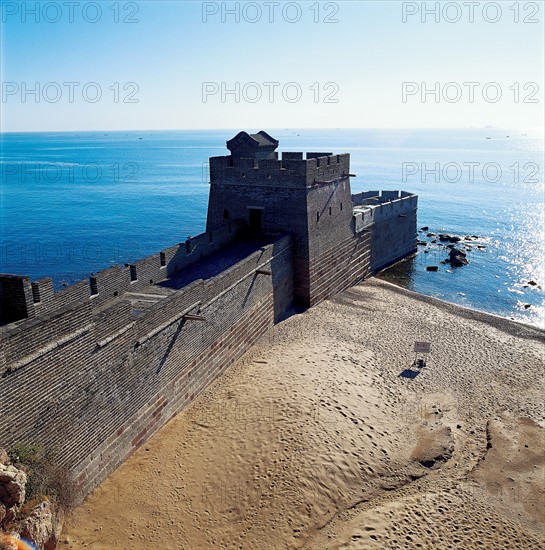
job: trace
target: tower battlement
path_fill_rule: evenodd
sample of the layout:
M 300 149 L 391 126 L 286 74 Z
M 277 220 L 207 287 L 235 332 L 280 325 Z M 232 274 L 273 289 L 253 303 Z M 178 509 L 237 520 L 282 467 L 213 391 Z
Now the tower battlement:
M 315 152 L 306 153 L 306 159 L 302 152 L 283 152 L 280 160 L 277 153 L 275 151 L 274 158 L 263 159 L 228 156 L 210 157 L 210 181 L 212 185 L 218 183 L 259 186 L 300 187 L 306 187 L 347 177 L 349 173 L 350 154 L 313 153 Z

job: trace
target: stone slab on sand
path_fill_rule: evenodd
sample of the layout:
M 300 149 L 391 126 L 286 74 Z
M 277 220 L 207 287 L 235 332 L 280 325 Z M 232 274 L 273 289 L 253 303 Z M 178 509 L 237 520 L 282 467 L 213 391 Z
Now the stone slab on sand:
M 128 548 L 204 549 L 213 548 L 269 549 L 400 548 L 545 548 L 544 380 L 544 334 L 539 330 L 424 297 L 378 280 L 370 280 L 306 312 L 294 315 L 272 329 L 259 343 L 185 411 L 170 422 L 100 486 L 68 520 L 60 547 L 101 549 Z M 432 352 L 424 369 L 412 368 L 414 340 L 431 340 Z

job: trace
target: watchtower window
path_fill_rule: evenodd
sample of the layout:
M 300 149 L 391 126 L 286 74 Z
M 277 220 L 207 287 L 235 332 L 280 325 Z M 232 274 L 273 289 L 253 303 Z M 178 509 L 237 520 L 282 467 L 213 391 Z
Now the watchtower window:
M 161 252 L 160 255 L 160 267 L 165 267 L 166 265 L 166 258 L 165 253 Z
M 343 204 L 341 201 L 340 205 L 340 209 L 342 212 L 343 208 Z
M 224 209 L 223 216 L 224 220 L 229 220 L 229 215 L 230 217 L 229 211 L 228 209 Z
M 262 231 L 262 219 L 263 209 L 257 208 L 249 208 L 249 228 L 252 233 L 258 233 Z
M 96 277 L 92 276 L 94 277 L 90 277 L 90 290 L 91 296 L 94 296 L 99 294 L 97 281 Z
M 31 283 L 32 294 L 33 298 L 33 303 L 37 303 L 41 302 L 40 292 L 39 285 L 36 283 Z
M 137 269 L 135 265 L 130 265 L 130 278 L 131 282 L 133 282 L 137 281 Z
M 318 211 L 316 214 L 316 220 L 318 223 L 320 218 L 320 214 Z
M 331 217 L 332 213 L 332 208 L 330 205 L 329 210 L 329 214 Z

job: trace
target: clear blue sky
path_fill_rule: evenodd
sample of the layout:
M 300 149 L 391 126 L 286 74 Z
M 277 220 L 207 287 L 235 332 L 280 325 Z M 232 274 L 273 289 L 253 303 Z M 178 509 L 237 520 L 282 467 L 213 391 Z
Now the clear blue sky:
M 236 8 L 236 2 L 149 1 L 131 2 L 106 0 L 96 3 L 79 0 L 79 5 L 66 6 L 65 2 L 39 2 L 39 16 L 29 12 L 37 2 L 2 2 L 1 51 L 2 104 L 2 131 L 222 128 L 344 127 L 530 127 L 543 126 L 545 2 L 520 2 L 518 16 L 512 8 L 514 1 L 498 2 L 502 9 L 500 16 L 492 9 L 483 14 L 482 7 L 490 2 L 479 3 L 470 22 L 469 8 L 460 1 L 446 12 L 442 1 L 439 24 L 431 14 L 422 22 L 422 6 L 432 8 L 435 2 L 405 3 L 405 11 L 419 10 L 403 19 L 402 1 L 274 2 L 270 4 L 240 1 L 239 23 L 228 13 L 222 23 L 222 10 Z M 458 94 L 455 84 L 446 89 L 445 83 L 456 82 L 462 94 L 459 100 L 448 103 L 441 95 L 437 104 L 430 93 L 423 103 L 420 92 L 423 81 L 432 89 L 437 81 L 451 100 Z M 95 103 L 85 100 L 82 87 L 93 82 L 99 85 L 103 96 Z M 497 83 L 485 90 L 493 100 L 499 88 L 503 97 L 495 104 L 483 99 L 483 88 L 486 83 Z M 221 89 L 234 89 L 239 82 L 240 98 L 228 95 L 221 101 Z M 402 102 L 402 82 L 415 82 L 407 88 L 412 94 Z M 476 82 L 474 102 L 469 101 L 469 87 L 463 82 Z M 40 98 L 22 91 L 34 88 L 38 82 Z M 86 87 L 87 99 L 95 97 L 96 86 Z M 204 103 L 202 93 L 206 81 L 210 94 Z M 283 97 L 282 89 L 291 101 L 301 92 L 300 100 L 291 103 Z M 67 82 L 74 82 L 72 103 Z M 338 102 L 323 102 L 328 94 Z M 57 102 L 44 100 L 44 88 L 49 97 Z M 273 23 L 268 17 L 274 6 Z M 204 23 L 203 10 L 210 13 Z M 250 102 L 261 92 L 261 100 Z M 324 23 L 328 17 L 339 22 Z M 274 89 L 274 101 L 268 101 Z

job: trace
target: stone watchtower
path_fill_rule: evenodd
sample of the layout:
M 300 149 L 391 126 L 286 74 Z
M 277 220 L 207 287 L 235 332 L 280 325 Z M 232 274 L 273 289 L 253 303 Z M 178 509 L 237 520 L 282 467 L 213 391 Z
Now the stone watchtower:
M 211 230 L 229 220 L 241 219 L 246 222 L 250 233 L 261 234 L 291 233 L 294 245 L 295 296 L 309 307 L 329 295 L 337 283 L 347 282 L 351 275 L 341 270 L 354 250 L 353 212 L 349 176 L 349 154 L 309 153 L 303 159 L 303 153 L 283 153 L 281 160 L 276 151 L 279 142 L 262 131 L 256 134 L 241 132 L 226 143 L 232 155 L 210 158 L 210 192 L 207 223 L 207 230 Z

